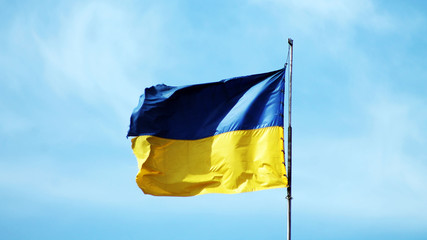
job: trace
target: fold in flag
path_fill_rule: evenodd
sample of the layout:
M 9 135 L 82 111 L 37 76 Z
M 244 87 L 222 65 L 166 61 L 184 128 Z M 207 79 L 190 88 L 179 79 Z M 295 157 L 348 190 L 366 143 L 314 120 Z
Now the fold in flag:
M 139 172 L 136 177 L 137 185 L 147 194 L 162 196 L 191 196 L 209 193 L 238 193 L 284 187 L 288 187 L 284 164 L 283 144 L 284 78 L 285 68 L 276 71 L 228 79 L 217 82 L 179 87 L 157 85 L 146 89 L 132 115 L 128 137 L 133 136 L 132 147 L 138 161 Z

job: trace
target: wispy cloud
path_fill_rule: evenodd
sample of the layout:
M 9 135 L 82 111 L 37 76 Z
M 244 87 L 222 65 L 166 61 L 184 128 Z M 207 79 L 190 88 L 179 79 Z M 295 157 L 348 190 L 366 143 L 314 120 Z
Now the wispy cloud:
M 56 27 L 48 33 L 43 33 L 38 26 L 34 26 L 33 32 L 43 58 L 44 70 L 46 82 L 57 95 L 62 98 L 73 97 L 79 97 L 90 103 L 103 102 L 109 105 L 122 116 L 128 115 L 129 105 L 135 105 L 135 100 L 140 93 L 140 89 L 135 89 L 135 86 L 148 86 L 155 82 L 153 75 L 166 52 L 158 47 L 163 38 L 162 33 L 165 15 L 161 14 L 156 8 L 148 5 L 136 11 L 125 5 L 119 5 L 111 3 L 95 2 L 83 2 L 69 6 L 62 6 L 52 20 L 58 21 Z
M 154 198 L 142 195 L 134 182 L 137 165 L 125 136 L 131 111 L 144 88 L 156 83 L 183 84 L 217 80 L 235 72 L 253 73 L 282 64 L 287 36 L 295 39 L 294 72 L 294 196 L 295 216 L 328 217 L 340 220 L 350 218 L 361 225 L 366 220 L 391 218 L 419 222 L 417 226 L 425 225 L 427 213 L 424 206 L 427 198 L 426 157 L 427 116 L 424 79 L 427 74 L 425 62 L 426 15 L 393 10 L 388 6 L 393 4 L 367 0 L 356 1 L 322 0 L 261 1 L 200 3 L 196 1 L 142 2 L 129 0 L 118 3 L 111 1 L 81 1 L 35 4 L 25 7 L 17 5 L 1 26 L 0 67 L 0 128 L 1 136 L 0 189 L 2 193 L 2 212 L 21 220 L 33 213 L 38 220 L 51 208 L 57 210 L 65 206 L 80 210 L 92 207 L 117 213 L 118 209 L 138 220 L 144 212 L 148 217 L 190 213 L 214 213 L 242 215 L 248 210 L 284 219 L 281 214 L 285 212 L 283 190 L 231 196 L 208 195 L 189 199 Z

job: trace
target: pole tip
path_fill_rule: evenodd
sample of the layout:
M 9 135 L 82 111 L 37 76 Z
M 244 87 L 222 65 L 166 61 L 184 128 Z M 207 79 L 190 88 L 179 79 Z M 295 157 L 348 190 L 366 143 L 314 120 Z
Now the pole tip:
M 289 38 L 288 37 L 288 41 L 289 45 L 293 46 L 293 39 Z

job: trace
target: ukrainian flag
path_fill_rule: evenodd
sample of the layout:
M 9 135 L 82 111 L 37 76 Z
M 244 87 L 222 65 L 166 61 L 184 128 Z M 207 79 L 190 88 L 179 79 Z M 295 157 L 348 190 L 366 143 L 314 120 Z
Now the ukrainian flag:
M 288 187 L 284 162 L 283 146 L 284 78 L 285 68 L 272 72 L 233 78 L 217 82 L 179 87 L 157 85 L 146 89 L 132 115 L 128 136 L 133 136 L 132 147 L 137 158 L 139 171 L 136 177 L 137 185 L 147 194 L 162 196 L 191 196 L 209 193 L 238 193 L 284 187 Z

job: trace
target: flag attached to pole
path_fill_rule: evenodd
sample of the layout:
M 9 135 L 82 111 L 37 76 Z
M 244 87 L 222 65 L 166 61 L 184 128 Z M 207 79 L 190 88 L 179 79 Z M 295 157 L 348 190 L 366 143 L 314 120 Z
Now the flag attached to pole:
M 191 196 L 209 193 L 238 193 L 283 187 L 287 187 L 286 171 L 284 166 L 283 141 L 283 122 L 284 76 L 285 68 L 272 72 L 233 78 L 217 82 L 179 87 L 157 85 L 146 89 L 132 115 L 128 137 L 133 135 L 132 148 L 137 158 L 139 171 L 136 177 L 137 185 L 147 194 L 162 196 Z

